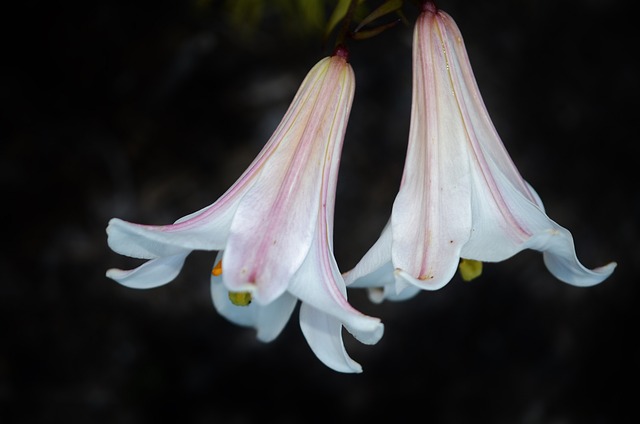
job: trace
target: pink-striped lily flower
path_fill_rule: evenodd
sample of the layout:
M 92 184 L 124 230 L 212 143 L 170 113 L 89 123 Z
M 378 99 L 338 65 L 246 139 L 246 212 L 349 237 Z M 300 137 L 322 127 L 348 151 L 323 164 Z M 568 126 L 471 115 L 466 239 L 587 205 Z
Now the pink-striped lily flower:
M 577 286 L 590 286 L 600 283 L 614 271 L 615 263 L 591 270 L 584 267 L 577 259 L 572 235 L 546 215 L 542 202 L 532 187 L 522 178 L 505 149 L 493 125 L 479 92 L 459 29 L 451 17 L 426 1 L 415 26 L 413 44 L 413 90 L 409 140 L 401 186 L 393 205 L 391 218 L 378 240 L 345 278 L 348 287 L 374 287 L 370 293 L 371 300 L 408 298 L 421 290 L 436 290 L 448 283 L 454 275 L 462 259 L 465 268 L 487 262 L 502 261 L 525 249 L 541 250 L 547 269 L 559 280 Z
M 358 341 L 374 345 L 381 337 L 384 330 L 380 320 L 360 313 L 347 302 L 346 287 L 333 254 L 333 220 L 336 185 L 342 146 L 355 89 L 355 77 L 345 49 L 338 48 L 334 55 L 321 60 L 312 68 L 299 89 L 283 119 L 262 151 L 234 185 L 212 205 L 179 219 L 172 225 L 155 226 L 135 224 L 112 218 L 107 228 L 109 246 L 119 254 L 149 260 L 134 270 L 109 269 L 107 276 L 128 287 L 151 288 L 168 283 L 178 275 L 188 254 L 194 250 L 219 251 L 210 280 L 215 308 L 233 323 L 256 328 L 258 339 L 266 342 L 274 339 L 284 327 L 296 304 L 300 300 L 300 326 L 311 348 L 319 359 L 332 369 L 342 372 L 361 372 L 361 366 L 347 355 L 341 335 L 343 325 Z

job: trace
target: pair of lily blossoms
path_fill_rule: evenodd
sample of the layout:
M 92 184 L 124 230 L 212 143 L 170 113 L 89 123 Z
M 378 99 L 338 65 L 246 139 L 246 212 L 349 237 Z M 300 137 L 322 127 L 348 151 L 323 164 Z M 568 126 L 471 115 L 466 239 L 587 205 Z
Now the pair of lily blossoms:
M 373 301 L 407 299 L 422 290 L 437 290 L 451 280 L 462 260 L 474 263 L 502 261 L 527 248 L 541 251 L 548 270 L 559 280 L 579 287 L 598 284 L 614 272 L 615 262 L 589 271 L 577 260 L 572 234 L 547 216 L 540 198 L 519 173 L 502 144 L 480 96 L 459 29 L 451 17 L 427 1 L 415 25 L 413 44 L 413 89 L 409 139 L 403 176 L 390 219 L 377 241 L 352 270 L 341 275 L 333 253 L 333 221 L 336 185 L 343 140 L 355 90 L 355 77 L 346 50 L 338 47 L 332 56 L 321 59 L 308 73 L 285 115 L 269 141 L 241 177 L 213 204 L 178 220 L 172 225 L 155 226 L 135 224 L 114 218 L 107 226 L 108 244 L 118 254 L 149 260 L 133 270 L 108 269 L 107 276 L 128 288 L 151 288 L 166 284 L 178 275 L 188 254 L 194 250 L 218 251 L 211 277 L 211 292 L 216 311 L 238 325 L 255 327 L 259 339 L 268 343 L 279 335 L 300 299 L 299 319 L 302 332 L 315 355 L 330 368 L 340 372 L 361 372 L 363 368 L 346 353 L 342 336 L 343 326 L 361 343 L 374 344 L 383 336 L 383 325 L 379 319 L 358 312 L 347 302 L 347 287 L 366 287 Z

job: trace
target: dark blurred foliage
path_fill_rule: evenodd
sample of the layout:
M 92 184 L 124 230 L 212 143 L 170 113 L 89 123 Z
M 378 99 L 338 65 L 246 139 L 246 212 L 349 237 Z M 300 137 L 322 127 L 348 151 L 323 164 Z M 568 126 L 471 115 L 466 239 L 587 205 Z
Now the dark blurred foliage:
M 381 317 L 387 326 L 381 343 L 366 347 L 345 336 L 349 353 L 365 367 L 362 375 L 333 373 L 314 357 L 298 328 L 296 312 L 281 336 L 271 344 L 256 342 L 253 331 L 231 325 L 214 312 L 207 283 L 214 253 L 195 251 L 174 283 L 148 291 L 129 290 L 104 277 L 105 269 L 136 264 L 108 250 L 104 229 L 111 216 L 148 224 L 167 223 L 213 202 L 243 171 L 273 131 L 307 70 L 330 51 L 316 32 L 264 4 L 264 16 L 247 32 L 236 25 L 221 1 L 133 2 L 89 2 L 15 2 L 3 12 L 0 128 L 4 234 L 0 271 L 0 423 L 152 423 L 340 422 L 390 418 L 439 423 L 614 423 L 634 421 L 637 395 L 640 194 L 636 182 L 639 156 L 637 34 L 633 2 L 596 0 L 552 2 L 443 0 L 439 3 L 460 25 L 487 108 L 518 168 L 543 198 L 550 216 L 573 232 L 579 258 L 590 268 L 615 260 L 619 267 L 608 281 L 591 288 L 574 288 L 550 276 L 537 252 L 525 251 L 502 263 L 486 264 L 483 276 L 468 284 L 455 277 L 447 287 L 401 303 L 370 304 L 362 292 L 350 292 L 350 301 L 365 313 Z M 358 84 L 343 154 L 336 206 L 335 251 L 341 269 L 348 270 L 374 241 L 388 217 L 401 174 L 408 131 L 411 85 L 411 26 L 398 25 L 377 37 L 349 44 Z

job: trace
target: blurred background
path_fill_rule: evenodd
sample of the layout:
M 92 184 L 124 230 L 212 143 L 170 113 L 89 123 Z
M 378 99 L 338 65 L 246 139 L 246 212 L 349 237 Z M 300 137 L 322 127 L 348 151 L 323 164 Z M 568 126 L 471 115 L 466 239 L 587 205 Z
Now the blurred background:
M 107 268 L 130 268 L 133 262 L 107 249 L 105 227 L 112 216 L 146 224 L 165 224 L 213 202 L 236 180 L 271 135 L 308 70 L 332 49 L 322 43 L 322 21 L 297 2 L 188 0 L 177 2 L 24 2 L 3 14 L 0 140 L 4 231 L 0 270 L 0 423 L 136 423 L 159 422 L 217 423 L 349 421 L 386 418 L 442 423 L 617 423 L 637 415 L 639 254 L 640 193 L 635 177 L 639 156 L 637 34 L 630 2 L 595 0 L 554 2 L 441 0 L 439 6 L 453 16 L 462 31 L 480 88 L 494 123 L 520 172 L 539 191 L 550 217 L 573 232 L 579 259 L 590 269 L 617 260 L 618 267 L 610 279 L 592 288 L 574 288 L 551 277 L 537 252 L 525 251 L 502 263 L 485 264 L 483 276 L 469 283 L 456 276 L 445 288 L 399 303 L 371 304 L 363 292 L 349 292 L 353 306 L 384 321 L 386 334 L 376 346 L 364 346 L 345 335 L 347 350 L 365 369 L 358 376 L 335 373 L 314 357 L 299 329 L 297 311 L 281 335 L 271 344 L 258 343 L 253 330 L 237 327 L 216 314 L 209 295 L 209 275 L 215 252 L 193 252 L 175 282 L 146 292 L 125 288 L 104 277 Z M 346 272 L 377 238 L 390 213 L 404 161 L 410 110 L 412 25 L 417 15 L 415 5 L 406 5 L 407 21 L 373 38 L 349 43 L 358 84 L 343 152 L 337 197 L 334 244 L 337 261 Z

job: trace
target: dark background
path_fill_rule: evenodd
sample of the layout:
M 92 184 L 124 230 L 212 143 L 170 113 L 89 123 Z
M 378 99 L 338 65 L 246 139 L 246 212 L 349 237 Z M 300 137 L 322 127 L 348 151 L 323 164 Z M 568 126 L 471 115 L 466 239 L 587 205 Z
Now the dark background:
M 175 282 L 146 292 L 123 288 L 103 275 L 109 267 L 129 268 L 131 261 L 108 250 L 104 228 L 111 217 L 162 225 L 213 202 L 244 170 L 273 131 L 306 72 L 326 53 L 317 34 L 304 35 L 294 22 L 269 11 L 251 34 L 231 24 L 219 2 L 86 2 L 76 5 L 30 2 L 5 13 L 0 88 L 3 251 L 0 260 L 0 423 L 134 423 L 169 422 L 212 423 L 344 421 L 392 418 L 437 423 L 620 423 L 637 416 L 638 301 L 640 196 L 636 181 L 639 155 L 637 37 L 631 1 L 442 1 L 438 5 L 454 17 L 462 31 L 482 94 L 496 126 L 521 173 L 539 192 L 550 216 L 573 233 L 579 258 L 590 268 L 615 260 L 619 267 L 606 282 L 591 288 L 574 288 L 551 277 L 537 252 L 525 251 L 502 263 L 486 264 L 482 277 L 468 284 L 456 277 L 440 291 L 422 293 L 407 302 L 372 305 L 361 292 L 349 292 L 354 306 L 385 321 L 385 336 L 376 346 L 363 346 L 345 335 L 348 351 L 364 367 L 364 374 L 348 375 L 331 371 L 315 358 L 299 330 L 297 311 L 279 338 L 268 345 L 256 341 L 253 331 L 232 325 L 216 314 L 209 296 L 209 273 L 215 253 L 194 251 Z M 387 219 L 401 175 L 408 131 L 411 85 L 411 28 L 400 25 L 373 39 L 350 44 L 358 86 L 344 148 L 337 198 L 335 232 L 336 259 L 344 271 L 352 267 L 375 239 Z

